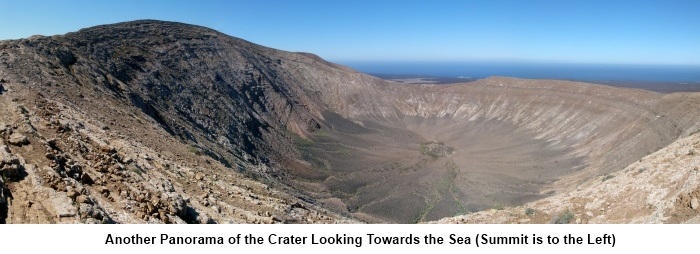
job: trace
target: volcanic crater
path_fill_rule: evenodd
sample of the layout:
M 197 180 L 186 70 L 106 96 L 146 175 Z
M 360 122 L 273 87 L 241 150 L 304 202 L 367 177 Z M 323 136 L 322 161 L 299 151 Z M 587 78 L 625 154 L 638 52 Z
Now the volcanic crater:
M 264 47 L 205 28 L 177 23 L 146 20 L 94 27 L 61 36 L 39 37 L 0 43 L 0 75 L 16 90 L 34 91 L 83 112 L 88 112 L 101 122 L 114 123 L 108 130 L 139 140 L 157 151 L 166 151 L 174 146 L 183 146 L 221 163 L 228 170 L 241 173 L 292 193 L 306 202 L 361 221 L 411 223 L 429 221 L 478 211 L 519 205 L 573 189 L 585 181 L 615 172 L 674 141 L 699 129 L 700 97 L 695 93 L 664 94 L 647 91 L 567 81 L 493 77 L 460 84 L 403 84 L 380 79 L 326 61 L 312 54 L 287 52 Z M 177 145 L 139 128 L 154 128 L 180 140 Z M 131 123 L 136 115 L 144 115 L 150 122 Z
M 565 190 L 594 177 L 614 172 L 675 140 L 686 127 L 676 120 L 688 113 L 667 109 L 668 104 L 680 103 L 679 98 L 639 90 L 621 89 L 590 84 L 545 80 L 528 80 L 494 77 L 469 83 L 450 85 L 409 85 L 380 82 L 367 90 L 371 92 L 354 91 L 336 113 L 344 117 L 322 117 L 323 127 L 311 133 L 298 145 L 305 160 L 316 170 L 312 176 L 299 173 L 299 184 L 311 193 L 329 193 L 329 198 L 340 198 L 351 212 L 359 216 L 397 222 L 421 222 L 488 209 L 522 204 Z

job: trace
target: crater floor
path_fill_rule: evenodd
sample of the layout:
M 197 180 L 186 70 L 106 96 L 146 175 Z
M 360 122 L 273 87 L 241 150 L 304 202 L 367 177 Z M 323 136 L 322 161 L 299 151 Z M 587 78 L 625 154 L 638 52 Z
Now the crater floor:
M 501 121 L 466 121 L 461 123 L 448 119 L 429 119 L 413 118 L 403 123 L 403 128 L 390 127 L 374 122 L 364 122 L 365 128 L 358 125 L 352 127 L 363 130 L 359 133 L 344 132 L 352 123 L 333 123 L 329 128 L 314 133 L 309 140 L 298 144 L 305 160 L 320 170 L 313 175 L 297 171 L 298 185 L 305 186 L 307 191 L 324 190 L 319 195 L 330 201 L 337 197 L 347 205 L 349 211 L 358 215 L 393 222 L 408 223 L 433 220 L 493 208 L 515 205 L 545 197 L 544 190 L 562 175 L 581 169 L 585 166 L 581 157 L 572 153 L 572 148 L 537 137 L 536 133 L 520 130 L 511 124 Z
M 388 84 L 376 87 L 375 93 L 354 96 L 345 111 L 323 113 L 323 127 L 304 138 L 298 137 L 296 145 L 301 154 L 300 159 L 288 165 L 296 186 L 337 211 L 350 213 L 366 221 L 411 223 L 435 220 L 456 215 L 520 205 L 568 190 L 589 179 L 614 172 L 673 141 L 683 130 L 663 108 L 672 99 L 650 92 L 569 82 L 492 78 L 469 83 L 449 86 Z

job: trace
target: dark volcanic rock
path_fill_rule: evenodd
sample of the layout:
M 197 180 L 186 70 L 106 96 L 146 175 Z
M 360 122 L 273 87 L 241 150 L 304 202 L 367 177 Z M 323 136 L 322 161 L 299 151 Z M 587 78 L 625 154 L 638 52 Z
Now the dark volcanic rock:
M 246 154 L 254 154 L 258 156 L 245 156 L 255 163 L 270 161 L 267 155 L 273 151 L 269 148 L 276 142 L 260 142 L 264 140 L 279 140 L 286 130 L 286 124 L 293 122 L 300 125 L 311 124 L 301 129 L 313 129 L 318 127 L 313 115 L 300 105 L 309 100 L 304 90 L 297 90 L 298 77 L 291 76 L 282 65 L 290 61 L 313 62 L 309 57 L 270 49 L 224 35 L 211 29 L 177 23 L 154 21 L 137 21 L 84 29 L 64 36 L 40 37 L 19 41 L 18 44 L 43 60 L 43 65 L 33 66 L 32 62 L 25 59 L 2 59 L 21 73 L 51 73 L 35 85 L 60 85 L 61 89 L 46 91 L 57 93 L 69 100 L 87 107 L 100 107 L 100 101 L 90 101 L 83 98 L 100 98 L 106 95 L 133 106 L 150 117 L 165 130 L 190 142 L 209 144 L 205 153 L 230 165 L 230 156 L 242 157 Z

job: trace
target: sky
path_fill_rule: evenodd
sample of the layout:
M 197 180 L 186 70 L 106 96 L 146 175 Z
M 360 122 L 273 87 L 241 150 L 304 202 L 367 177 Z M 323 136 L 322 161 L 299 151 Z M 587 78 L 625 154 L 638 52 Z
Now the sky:
M 30 1 L 0 0 L 0 40 L 23 38 L 38 34 L 43 35 L 61 34 L 96 25 L 143 19 L 154 19 L 180 22 L 210 27 L 226 34 L 266 46 L 291 51 L 311 52 L 331 61 L 514 61 L 528 62 L 681 65 L 700 66 L 700 0 L 677 1 L 615 0 L 527 1 L 479 0 L 469 1 L 340 1 L 322 0 L 318 1 L 286 0 L 213 1 L 99 0 Z

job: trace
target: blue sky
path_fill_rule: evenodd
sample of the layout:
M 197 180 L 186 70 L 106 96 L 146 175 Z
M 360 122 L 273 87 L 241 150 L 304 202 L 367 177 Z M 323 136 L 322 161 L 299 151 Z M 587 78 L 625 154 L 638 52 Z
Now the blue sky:
M 270 47 L 286 50 L 312 52 L 332 61 L 510 61 L 626 64 L 700 65 L 700 1 L 646 1 L 642 0 L 588 1 L 362 1 L 266 1 L 262 0 L 250 1 L 135 1 L 131 0 L 109 1 L 82 0 L 48 1 L 20 1 L 0 0 L 0 39 L 22 38 L 37 34 L 47 35 L 60 34 L 95 25 L 140 19 L 156 19 L 182 22 L 211 27 L 224 33 Z

